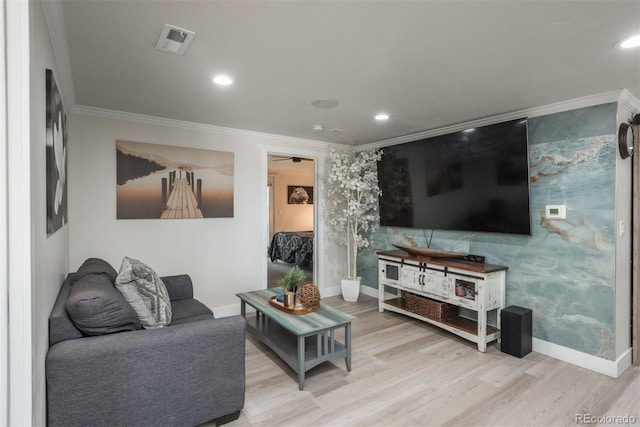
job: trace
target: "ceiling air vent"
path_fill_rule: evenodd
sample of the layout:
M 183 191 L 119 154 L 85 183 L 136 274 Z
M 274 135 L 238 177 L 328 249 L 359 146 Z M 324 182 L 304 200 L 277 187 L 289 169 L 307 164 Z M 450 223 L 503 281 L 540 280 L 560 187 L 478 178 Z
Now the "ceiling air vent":
M 183 55 L 186 50 L 195 36 L 195 32 L 180 28 L 172 25 L 166 24 L 163 29 L 162 33 L 161 33 L 156 45 L 156 49 L 163 51 L 180 55 Z

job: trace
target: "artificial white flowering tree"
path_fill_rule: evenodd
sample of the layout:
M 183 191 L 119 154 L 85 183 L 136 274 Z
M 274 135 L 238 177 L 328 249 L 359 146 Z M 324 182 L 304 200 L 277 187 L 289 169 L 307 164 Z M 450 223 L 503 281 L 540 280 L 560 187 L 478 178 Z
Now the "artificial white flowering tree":
M 375 231 L 379 223 L 378 200 L 381 191 L 378 184 L 377 164 L 382 154 L 381 150 L 356 151 L 352 148 L 347 150 L 341 150 L 331 147 L 329 151 L 326 185 L 327 197 L 327 213 L 329 223 L 340 236 L 341 243 L 346 243 L 347 249 L 347 273 L 349 279 L 357 279 L 357 254 L 359 248 L 367 247 L 370 242 L 365 232 Z

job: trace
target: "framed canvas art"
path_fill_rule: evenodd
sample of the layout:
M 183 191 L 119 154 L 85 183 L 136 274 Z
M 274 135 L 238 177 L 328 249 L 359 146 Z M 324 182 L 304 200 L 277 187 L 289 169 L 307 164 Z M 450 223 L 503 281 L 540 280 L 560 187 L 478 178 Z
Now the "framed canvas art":
M 313 204 L 313 186 L 307 186 L 289 185 L 287 193 L 288 204 Z
M 67 185 L 66 180 L 67 160 L 66 156 L 67 138 L 67 131 L 66 116 L 61 98 L 52 70 L 46 69 L 46 133 L 45 137 L 46 155 L 46 221 L 47 235 L 51 235 L 67 223 Z
M 234 217 L 234 153 L 229 152 L 126 141 L 118 140 L 116 144 L 117 172 L 117 219 L 177 219 Z

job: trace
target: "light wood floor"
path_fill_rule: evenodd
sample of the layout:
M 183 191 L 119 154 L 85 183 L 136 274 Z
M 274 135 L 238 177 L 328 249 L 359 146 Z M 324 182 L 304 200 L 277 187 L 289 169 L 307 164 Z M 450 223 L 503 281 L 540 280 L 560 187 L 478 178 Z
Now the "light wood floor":
M 327 362 L 307 372 L 304 391 L 298 391 L 297 377 L 276 355 L 248 334 L 246 356 L 246 395 L 245 406 L 239 419 L 227 425 L 231 427 L 252 426 L 370 426 L 553 426 L 576 425 L 576 414 L 589 414 L 593 416 L 635 416 L 635 425 L 640 426 L 640 368 L 628 369 L 620 378 L 615 379 L 535 353 L 520 359 L 500 352 L 498 344 L 493 343 L 484 354 L 477 351 L 475 345 L 436 328 L 395 313 L 378 313 L 376 299 L 362 295 L 357 303 L 344 302 L 341 297 L 331 297 L 322 301 L 358 317 L 353 323 L 352 371 L 347 373 L 344 361 Z

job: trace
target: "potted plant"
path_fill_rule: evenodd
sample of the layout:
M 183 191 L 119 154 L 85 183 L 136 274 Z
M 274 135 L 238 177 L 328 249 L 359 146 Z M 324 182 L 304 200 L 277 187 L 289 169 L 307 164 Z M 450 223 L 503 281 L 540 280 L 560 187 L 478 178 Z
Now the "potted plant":
M 357 257 L 358 249 L 369 246 L 368 233 L 376 230 L 379 224 L 378 198 L 381 193 L 378 183 L 377 164 L 383 154 L 381 150 L 356 151 L 352 148 L 348 150 L 341 150 L 331 147 L 329 151 L 326 185 L 327 193 L 327 213 L 329 225 L 339 234 L 340 242 L 347 245 L 347 276 L 341 282 L 341 286 L 343 297 L 346 301 L 357 301 L 359 295 L 360 283 L 361 278 L 357 276 Z
M 287 272 L 285 276 L 278 281 L 278 284 L 282 289 L 284 296 L 284 305 L 288 308 L 292 308 L 295 304 L 295 294 L 298 287 L 303 283 L 306 278 L 302 270 L 298 266 L 294 266 L 292 269 Z

